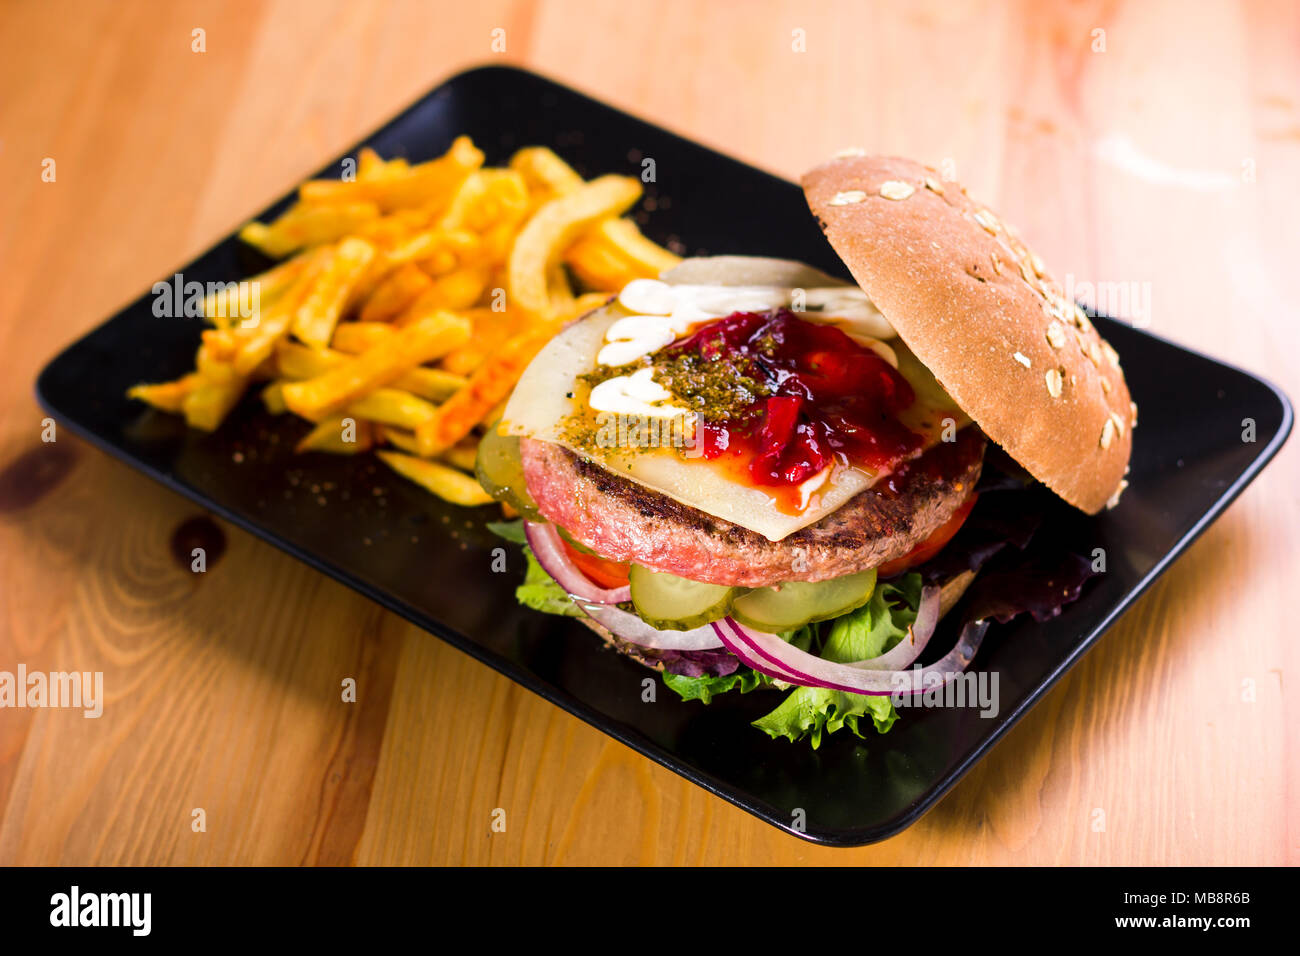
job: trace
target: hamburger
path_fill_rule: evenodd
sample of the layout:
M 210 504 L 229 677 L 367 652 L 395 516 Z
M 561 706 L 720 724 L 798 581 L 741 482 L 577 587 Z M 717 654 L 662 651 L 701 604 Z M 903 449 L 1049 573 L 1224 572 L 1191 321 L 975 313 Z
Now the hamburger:
M 1034 563 L 1024 561 L 1042 500 L 1049 495 L 1091 515 L 1116 504 L 1124 487 L 1136 417 L 1117 354 L 1011 227 L 934 170 L 907 159 L 849 154 L 811 170 L 801 181 L 811 210 L 854 282 L 785 260 L 731 256 L 689 259 L 658 278 L 633 280 L 614 300 L 565 328 L 534 358 L 480 450 L 478 477 L 489 493 L 521 512 L 521 523 L 494 527 L 525 545 L 530 568 L 517 596 L 536 609 L 579 617 L 613 648 L 663 673 L 665 683 L 688 700 L 765 688 L 786 692 L 785 702 L 754 724 L 772 735 L 813 742 L 838 729 L 886 731 L 897 717 L 895 705 L 958 675 L 974 657 L 989 623 L 1026 611 L 1045 619 L 1077 597 L 1092 571 L 1087 561 L 1039 542 Z M 921 667 L 940 620 L 961 604 L 951 649 Z M 1003 562 L 982 592 L 977 578 L 990 562 Z

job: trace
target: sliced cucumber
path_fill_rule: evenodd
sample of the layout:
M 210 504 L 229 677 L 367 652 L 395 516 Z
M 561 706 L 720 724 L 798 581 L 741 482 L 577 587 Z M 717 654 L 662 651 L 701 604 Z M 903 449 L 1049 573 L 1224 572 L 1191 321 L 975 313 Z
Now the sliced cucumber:
M 868 602 L 873 592 L 876 581 L 876 569 L 869 570 L 822 582 L 790 582 L 773 587 L 755 589 L 737 596 L 732 603 L 731 616 L 746 625 L 765 632 L 776 633 L 795 629 L 807 624 L 834 618 L 855 610 Z
M 690 630 L 726 616 L 729 612 L 734 589 L 727 586 L 702 583 L 632 565 L 629 574 L 632 600 L 640 617 L 652 626 L 662 630 Z
M 535 501 L 527 489 L 524 478 L 518 437 L 498 434 L 496 426 L 492 425 L 487 430 L 480 442 L 475 465 L 476 477 L 485 490 L 495 499 L 511 505 L 527 520 L 544 521 Z

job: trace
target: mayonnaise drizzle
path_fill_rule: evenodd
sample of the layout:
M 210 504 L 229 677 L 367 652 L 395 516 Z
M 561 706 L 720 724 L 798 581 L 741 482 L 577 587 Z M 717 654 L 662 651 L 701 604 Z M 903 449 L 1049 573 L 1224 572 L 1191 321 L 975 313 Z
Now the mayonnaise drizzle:
M 785 307 L 798 307 L 805 320 L 836 325 L 859 341 L 891 339 L 897 334 L 861 290 L 850 286 L 798 289 L 770 286 L 675 285 L 652 279 L 636 279 L 626 285 L 617 299 L 620 305 L 633 314 L 614 323 L 605 334 L 606 344 L 596 357 L 599 364 L 611 367 L 626 364 L 658 350 L 690 332 L 693 327 L 741 311 L 764 311 Z M 891 361 L 892 350 L 885 346 L 875 350 Z
M 612 378 L 598 384 L 591 391 L 589 402 L 593 409 L 600 412 L 661 418 L 672 418 L 689 414 L 689 409 L 664 403 L 672 397 L 671 393 L 652 380 L 654 369 L 647 367 L 629 375 Z

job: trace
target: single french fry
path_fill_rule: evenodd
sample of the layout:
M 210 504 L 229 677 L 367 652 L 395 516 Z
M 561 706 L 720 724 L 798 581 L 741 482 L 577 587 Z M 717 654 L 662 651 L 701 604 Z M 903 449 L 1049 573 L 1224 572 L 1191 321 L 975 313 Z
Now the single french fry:
M 551 290 L 548 284 L 552 271 L 570 245 L 597 221 L 625 212 L 641 195 L 641 185 L 635 178 L 609 175 L 600 177 L 563 196 L 551 200 L 542 205 L 519 233 L 508 258 L 507 289 L 510 305 L 537 317 L 547 318 L 552 312 Z
M 577 296 L 570 307 L 556 316 L 551 325 L 552 329 L 556 332 L 564 325 L 573 320 L 581 317 L 593 310 L 607 305 L 613 297 L 609 292 L 591 292 Z
M 297 308 L 313 287 L 317 278 L 327 266 L 333 254 L 330 247 L 320 247 L 312 253 L 310 259 L 291 289 L 272 306 L 262 312 L 259 323 L 255 328 L 230 330 L 235 334 L 238 350 L 233 361 L 236 373 L 242 376 L 251 375 L 271 357 L 277 343 L 288 334 Z
M 399 387 L 435 404 L 444 402 L 467 384 L 468 377 L 436 368 L 421 367 L 412 370 L 404 375 L 394 383 L 394 387 Z
M 483 294 L 489 278 L 489 270 L 480 266 L 472 266 L 432 279 L 430 287 L 391 321 L 394 326 L 404 327 L 440 311 L 463 311 L 473 306 Z
M 430 216 L 419 210 L 398 210 L 361 226 L 353 234 L 385 249 L 399 248 L 427 226 Z
M 441 454 L 440 460 L 469 473 L 474 473 L 477 458 L 478 442 L 476 438 L 470 437 L 462 440 Z M 416 444 L 418 449 L 418 438 Z
M 396 452 L 378 451 L 378 456 L 394 471 L 451 503 L 467 507 L 491 503 L 495 500 L 484 491 L 475 479 L 455 469 L 439 463 L 425 460 Z
M 238 355 L 241 343 L 239 334 L 234 329 L 205 329 L 200 334 L 202 343 L 209 349 L 212 356 L 224 361 L 232 361 Z
M 283 397 L 283 386 L 287 384 L 285 380 L 275 380 L 265 387 L 260 394 L 262 402 L 268 413 L 275 415 L 287 414 L 288 409 Z
M 370 182 L 404 173 L 412 167 L 403 159 L 383 160 L 379 153 L 364 145 L 356 154 L 356 179 L 309 179 L 297 188 L 299 203 L 344 203 L 373 198 L 367 186 L 360 189 L 347 189 L 356 182 Z
M 388 166 L 375 150 L 370 147 L 364 147 L 358 152 L 356 174 L 358 179 L 367 180 L 379 177 L 385 174 Z
M 470 473 L 474 472 L 477 460 L 478 444 L 477 440 L 471 438 L 462 441 L 442 454 L 439 459 L 455 467 Z M 418 440 L 413 432 L 380 424 L 377 428 L 377 438 L 390 444 L 404 452 L 419 457 Z
M 410 370 L 393 382 L 394 386 L 409 391 L 418 396 L 434 402 L 443 402 L 467 383 L 466 377 L 441 369 L 420 366 Z
M 349 355 L 340 350 L 326 349 L 313 349 L 290 342 L 280 342 L 276 350 L 276 374 L 294 382 L 320 376 L 348 361 Z M 419 366 L 404 373 L 392 382 L 393 387 L 410 392 L 421 398 L 436 402 L 442 402 L 466 384 L 467 378 L 442 369 Z M 366 351 L 361 347 L 350 350 L 354 352 Z M 390 327 L 384 326 L 385 330 L 392 334 Z
M 375 253 L 368 264 L 359 273 L 348 291 L 341 310 L 340 320 L 345 316 L 354 314 L 390 274 L 397 265 L 383 248 L 377 247 Z
M 473 474 L 477 460 L 478 442 L 473 439 L 467 439 L 456 445 L 440 456 L 440 460 L 455 467 Z M 412 431 L 382 425 L 377 427 L 377 438 L 392 445 L 407 454 L 418 457 L 418 439 Z
M 530 194 L 524 178 L 518 171 L 507 169 L 480 169 L 467 178 L 450 203 L 440 222 L 441 228 L 448 230 L 466 229 L 476 233 L 482 233 L 501 223 L 514 227 L 528 214 L 530 205 Z
M 547 292 L 549 300 L 549 308 L 548 315 L 553 315 L 573 309 L 575 299 L 568 275 L 562 262 L 556 262 L 549 271 L 547 281 Z
M 396 334 L 398 328 L 387 322 L 353 321 L 340 323 L 336 328 L 334 336 L 330 344 L 332 349 L 343 353 L 354 354 L 363 352 Z
M 160 410 L 172 413 L 181 413 L 184 399 L 200 384 L 202 378 L 197 372 L 191 372 L 172 382 L 138 384 L 127 390 L 128 397 L 142 401 Z
M 636 278 L 655 278 L 680 263 L 681 258 L 643 236 L 635 222 L 629 219 L 610 219 L 599 223 L 571 247 L 563 258 L 581 282 L 589 288 L 616 292 Z
M 587 288 L 600 290 L 619 291 L 633 278 L 651 278 L 644 274 L 637 275 L 630 267 L 626 259 L 604 242 L 594 239 L 588 234 L 573 245 L 565 255 L 564 260 L 580 283 Z
M 378 441 L 385 442 L 411 455 L 418 455 L 418 441 L 413 431 L 407 430 L 386 425 L 376 425 L 376 437 Z
M 396 264 L 419 261 L 420 267 L 431 275 L 436 275 L 453 270 L 462 264 L 467 264 L 478 255 L 481 242 L 480 237 L 475 233 L 460 229 L 450 230 L 438 228 L 417 232 L 405 241 L 394 246 L 388 253 L 389 260 Z
M 226 382 L 215 382 L 203 381 L 197 384 L 183 400 L 181 409 L 189 426 L 210 432 L 216 429 L 239 400 L 246 388 L 247 379 L 237 378 Z
M 284 395 L 289 408 L 301 416 L 314 420 L 348 405 L 375 388 L 387 385 L 417 366 L 440 357 L 466 340 L 469 334 L 469 321 L 452 313 L 440 312 L 404 328 L 397 334 L 317 377 L 285 386 Z
M 519 331 L 519 317 L 508 311 L 497 312 L 487 308 L 473 308 L 464 313 L 472 322 L 472 330 L 469 340 L 463 345 L 444 356 L 439 364 L 442 369 L 457 375 L 468 375 L 481 365 L 511 337 Z
M 276 370 L 279 376 L 290 381 L 299 381 L 316 377 L 322 375 L 346 361 L 346 356 L 330 349 L 317 349 L 295 343 L 289 340 L 283 340 L 275 346 L 275 356 Z
M 511 339 L 487 362 L 478 368 L 470 377 L 466 385 L 438 408 L 435 415 L 416 429 L 421 454 L 426 457 L 434 457 L 454 445 L 469 434 L 489 412 L 507 397 L 531 360 L 556 331 L 553 326 L 542 326 Z
M 303 184 L 298 191 L 304 205 L 328 207 L 348 202 L 369 201 L 386 211 L 420 206 L 431 211 L 440 211 L 449 203 L 462 182 L 483 164 L 484 157 L 467 136 L 456 139 L 447 153 L 437 159 L 403 169 L 386 171 L 385 175 L 348 182 L 332 180 L 314 180 Z
M 346 415 L 411 430 L 431 419 L 436 412 L 437 406 L 408 392 L 395 388 L 379 388 L 348 405 L 345 410 Z
M 510 167 L 522 174 L 530 191 L 544 201 L 572 192 L 584 184 L 582 177 L 548 147 L 527 147 L 517 151 L 510 160 Z
M 276 342 L 288 334 L 292 320 L 292 314 L 288 308 L 274 310 L 268 315 L 264 315 L 256 331 L 241 344 L 239 352 L 234 361 L 234 367 L 237 374 L 241 376 L 250 375 L 272 355 Z
M 634 220 L 627 218 L 612 218 L 598 224 L 589 235 L 613 248 L 627 260 L 630 266 L 646 277 L 656 277 L 682 263 L 682 258 L 644 236 Z
M 221 330 L 236 327 L 253 327 L 261 317 L 256 313 L 250 317 L 242 314 L 246 305 L 253 304 L 258 313 L 271 305 L 290 288 L 303 271 L 310 256 L 306 254 L 300 254 L 265 272 L 237 282 L 224 283 L 223 287 L 206 296 L 203 301 L 203 315 Z
M 362 323 L 382 323 L 390 320 L 399 314 L 433 284 L 433 280 L 418 266 L 407 261 L 390 273 L 367 299 L 361 309 L 359 318 Z
M 519 222 L 501 222 L 484 232 L 480 238 L 478 248 L 478 261 L 498 268 L 506 263 L 519 231 Z M 427 268 L 429 264 L 427 260 L 423 264 Z
M 293 332 L 302 342 L 319 347 L 327 346 L 352 288 L 376 254 L 374 245 L 362 239 L 351 237 L 339 243 L 328 263 L 305 298 L 294 312 Z
M 379 217 L 379 207 L 374 202 L 354 202 L 349 203 L 322 205 L 296 205 L 269 225 L 255 222 L 246 224 L 238 233 L 241 239 L 273 257 L 281 258 L 305 246 L 312 246 L 335 241 L 356 232 L 369 222 Z
M 334 416 L 321 421 L 305 436 L 299 441 L 295 448 L 296 452 L 316 451 L 338 454 L 350 455 L 368 451 L 373 445 L 373 426 L 369 421 L 356 419 L 348 416 Z
M 228 382 L 237 377 L 235 369 L 233 356 L 227 358 L 220 355 L 215 347 L 205 342 L 201 344 L 196 353 L 195 366 L 197 371 L 205 381 L 216 382 Z

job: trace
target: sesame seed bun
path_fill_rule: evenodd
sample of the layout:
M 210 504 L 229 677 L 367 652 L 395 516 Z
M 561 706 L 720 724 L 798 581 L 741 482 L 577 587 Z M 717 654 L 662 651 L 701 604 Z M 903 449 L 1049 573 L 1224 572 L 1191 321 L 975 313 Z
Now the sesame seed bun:
M 903 158 L 847 155 L 813 169 L 801 180 L 808 202 L 830 242 L 862 288 L 910 348 L 979 427 L 1047 487 L 1084 512 L 1095 513 L 1118 500 L 1129 459 L 1136 414 L 1115 352 L 1014 231 L 986 208 L 971 200 L 958 183 L 942 181 L 935 170 Z

